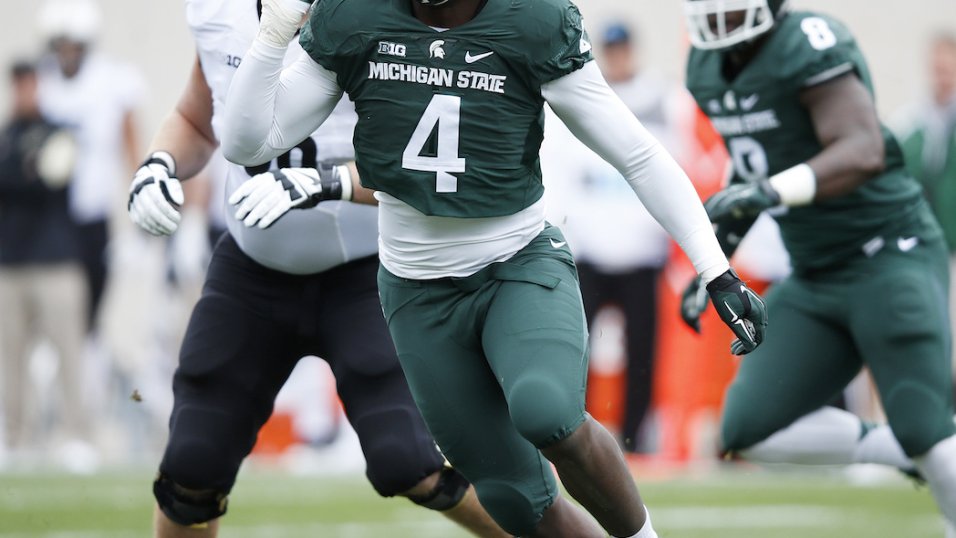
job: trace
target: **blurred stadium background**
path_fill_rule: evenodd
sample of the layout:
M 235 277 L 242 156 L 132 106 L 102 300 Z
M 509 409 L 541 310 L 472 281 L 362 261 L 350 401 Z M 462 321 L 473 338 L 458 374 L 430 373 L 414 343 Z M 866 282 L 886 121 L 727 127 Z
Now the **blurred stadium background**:
M 814 472 L 789 468 L 768 470 L 717 461 L 714 442 L 721 392 L 735 364 L 725 351 L 726 335 L 686 346 L 690 333 L 679 327 L 675 297 L 686 279 L 686 267 L 676 256 L 662 273 L 656 373 L 647 447 L 631 459 L 662 538 L 777 538 L 807 535 L 837 538 L 899 536 L 914 538 L 941 536 L 942 527 L 929 494 L 892 472 L 868 467 Z M 170 287 L 164 271 L 167 246 L 134 230 L 124 214 L 125 204 L 118 203 L 111 223 L 110 278 L 100 324 L 100 361 L 88 368 L 89 395 L 97 410 L 94 454 L 64 455 L 53 446 L 14 458 L 0 450 L 0 538 L 43 536 L 65 538 L 148 536 L 152 498 L 150 485 L 163 442 L 171 397 L 169 386 L 179 338 L 196 292 L 195 285 Z M 378 499 L 362 475 L 363 465 L 356 440 L 338 411 L 333 385 L 322 362 L 305 360 L 281 400 L 234 492 L 223 535 L 239 537 L 333 536 L 338 537 L 460 537 L 446 521 L 404 502 Z M 939 31 L 956 29 L 956 4 L 951 0 L 913 0 L 909 2 L 794 0 L 796 8 L 820 9 L 846 21 L 858 38 L 873 70 L 881 113 L 889 119 L 926 93 L 928 40 Z M 193 61 L 192 39 L 185 24 L 181 1 L 99 0 L 104 18 L 95 49 L 138 70 L 144 83 L 137 126 L 143 145 L 176 100 Z M 579 4 L 595 41 L 610 23 L 626 24 L 639 35 L 642 63 L 679 84 L 686 50 L 680 1 L 581 0 Z M 619 322 L 610 314 L 593 332 L 606 340 L 597 354 L 589 407 L 614 430 L 622 421 L 622 364 Z M 5 2 L 0 20 L 0 66 L 42 54 L 45 44 L 36 24 L 40 2 Z M 33 356 L 31 389 L 42 399 L 55 399 L 56 356 L 42 342 Z M 880 419 L 880 412 L 864 382 L 847 399 L 851 408 L 869 418 Z M 9 84 L 0 84 L 0 103 L 10 102 Z M 126 184 L 105 186 L 125 193 Z M 0 304 L 0 324 L 9 305 Z

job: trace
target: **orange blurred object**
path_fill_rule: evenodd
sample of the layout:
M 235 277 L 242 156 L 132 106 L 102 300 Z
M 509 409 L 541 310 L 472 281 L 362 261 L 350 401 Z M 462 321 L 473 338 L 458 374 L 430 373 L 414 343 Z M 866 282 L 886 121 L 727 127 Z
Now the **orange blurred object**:
M 623 427 L 626 401 L 626 338 L 624 326 L 625 322 L 624 314 L 618 307 L 606 306 L 599 310 L 590 329 L 590 354 L 586 398 L 586 408 L 589 414 L 612 432 L 620 432 Z
M 289 412 L 276 410 L 270 417 L 260 430 L 252 454 L 264 456 L 274 456 L 282 454 L 294 445 L 300 442 L 295 430 L 293 414 Z

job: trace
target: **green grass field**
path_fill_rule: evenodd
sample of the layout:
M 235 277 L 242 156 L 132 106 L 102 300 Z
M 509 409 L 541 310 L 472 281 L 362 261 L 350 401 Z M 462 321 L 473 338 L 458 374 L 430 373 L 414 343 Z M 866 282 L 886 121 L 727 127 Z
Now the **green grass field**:
M 929 493 L 898 479 L 872 486 L 851 486 L 843 476 L 756 472 L 721 472 L 701 476 L 642 482 L 642 490 L 661 538 L 782 538 L 811 536 L 815 538 L 941 538 L 944 532 Z M 346 538 L 465 538 L 464 534 L 437 515 L 399 499 L 379 499 L 361 477 L 295 477 L 277 473 L 244 472 L 233 493 L 229 514 L 224 520 L 221 535 L 226 538 L 288 538 L 323 537 Z M 74 538 L 128 538 L 149 536 L 152 497 L 149 489 L 150 471 L 82 477 L 45 474 L 0 474 L 0 538 L 25 537 Z

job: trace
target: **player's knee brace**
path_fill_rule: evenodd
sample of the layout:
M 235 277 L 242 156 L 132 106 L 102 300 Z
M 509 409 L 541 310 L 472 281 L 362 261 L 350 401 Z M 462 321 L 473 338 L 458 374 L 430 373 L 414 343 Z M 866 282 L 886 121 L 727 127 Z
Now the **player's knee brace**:
M 497 480 L 481 480 L 474 483 L 481 505 L 502 529 L 514 536 L 526 536 L 531 534 L 539 522 L 544 510 L 548 506 L 537 507 L 531 498 L 508 482 Z
M 550 380 L 542 378 L 530 378 L 517 381 L 508 394 L 508 403 L 512 421 L 519 433 L 530 442 L 539 448 L 548 446 L 568 436 L 579 425 L 583 416 L 583 401 L 576 395 Z
M 366 474 L 374 489 L 383 497 L 395 496 L 412 488 L 424 478 L 441 469 L 444 463 L 433 442 L 422 440 L 421 442 L 408 433 L 414 430 L 409 409 L 395 409 L 389 411 L 366 416 L 354 421 L 353 425 L 361 438 L 365 439 L 363 448 L 367 463 Z
M 177 524 L 187 526 L 205 523 L 222 516 L 227 512 L 228 494 L 214 490 L 197 490 L 186 488 L 174 482 L 161 473 L 154 482 L 153 491 L 159 507 L 168 518 Z
M 420 496 L 407 495 L 410 501 L 429 509 L 439 511 L 445 511 L 453 508 L 459 504 L 465 495 L 470 485 L 466 478 L 452 468 L 446 467 L 440 472 L 438 481 L 432 491 Z
M 233 484 L 241 462 L 251 447 L 244 436 L 237 436 L 234 432 L 242 430 L 243 421 L 222 413 L 191 408 L 178 412 L 160 467 L 160 474 L 154 484 L 154 494 L 161 509 L 171 520 L 182 525 L 191 525 L 208 521 L 224 514 L 226 509 L 226 498 Z

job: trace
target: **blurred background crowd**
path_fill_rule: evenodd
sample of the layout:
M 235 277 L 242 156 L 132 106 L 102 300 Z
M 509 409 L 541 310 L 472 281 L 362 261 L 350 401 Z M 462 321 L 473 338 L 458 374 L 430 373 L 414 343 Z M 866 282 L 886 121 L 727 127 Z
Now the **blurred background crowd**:
M 0 470 L 53 466 L 80 473 L 118 464 L 156 464 L 172 399 L 170 383 L 185 322 L 198 295 L 212 239 L 223 231 L 221 169 L 215 163 L 190 184 L 189 200 L 203 200 L 188 211 L 178 233 L 169 240 L 152 238 L 132 226 L 125 213 L 127 184 L 144 155 L 145 141 L 176 98 L 191 66 L 193 51 L 179 2 L 122 2 L 115 0 L 51 0 L 7 6 L 0 28 L 0 61 L 5 68 L 0 97 L 3 108 L 0 136 Z M 730 335 L 710 311 L 698 335 L 683 325 L 678 314 L 679 296 L 694 269 L 645 210 L 616 171 L 574 139 L 558 121 L 548 121 L 542 158 L 551 222 L 561 225 L 577 258 L 592 341 L 588 407 L 636 456 L 679 465 L 716 458 L 715 435 L 723 392 L 740 360 L 729 356 Z M 950 0 L 916 0 L 906 17 L 864 1 L 796 0 L 796 8 L 821 9 L 845 20 L 857 35 L 874 71 L 881 113 L 898 132 L 912 170 L 923 184 L 956 253 L 956 7 Z M 621 0 L 579 1 L 605 76 L 630 109 L 679 160 L 704 198 L 718 190 L 728 167 L 721 140 L 680 85 L 686 46 L 678 2 L 625 2 Z M 329 469 L 361 465 L 361 456 L 338 407 L 330 374 L 320 360 L 304 360 L 280 397 L 275 414 L 261 434 L 257 453 L 292 457 L 305 447 L 335 447 L 324 452 Z M 790 268 L 774 222 L 765 218 L 739 249 L 733 264 L 759 291 L 785 276 Z M 879 407 L 864 373 L 840 403 L 867 418 L 880 419 Z

